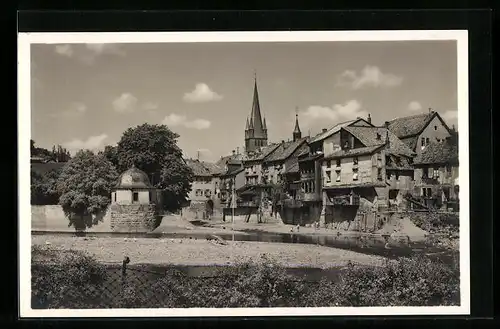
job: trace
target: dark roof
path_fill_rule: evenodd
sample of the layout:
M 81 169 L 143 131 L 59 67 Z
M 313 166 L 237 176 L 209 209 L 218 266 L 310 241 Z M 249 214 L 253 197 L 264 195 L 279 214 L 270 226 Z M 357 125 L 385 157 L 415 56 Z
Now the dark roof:
M 227 169 L 228 170 L 220 175 L 222 177 L 233 176 L 238 174 L 239 173 L 244 171 L 244 168 L 242 167 L 229 166 Z
M 389 124 L 388 128 L 399 138 L 403 138 L 418 135 L 425 129 L 430 122 L 432 120 L 437 116 L 442 123 L 449 132 L 452 133 L 448 126 L 441 117 L 438 112 L 434 111 L 430 112 L 398 118 L 392 120 L 388 122 Z
M 323 132 L 313 137 L 309 142 L 310 143 L 314 143 L 318 141 L 320 141 L 330 136 L 339 131 L 340 131 L 341 128 L 353 123 L 360 119 L 355 119 L 357 120 L 351 120 L 339 123 L 334 126 L 323 133 Z
M 295 141 L 282 142 L 269 156 L 265 158 L 265 162 L 283 161 L 289 158 L 297 149 L 299 147 L 306 142 L 306 138 L 302 138 Z
M 415 158 L 414 163 L 415 165 L 434 164 L 458 164 L 458 149 L 457 145 L 452 144 L 448 142 L 432 142 L 424 148 L 424 150 Z
M 140 189 L 144 188 L 148 189 L 153 188 L 150 182 L 149 178 L 145 172 L 133 166 L 133 167 L 122 173 L 119 177 L 115 186 L 116 189 L 125 189 L 136 188 Z
M 195 176 L 200 177 L 207 177 L 212 176 L 212 175 L 203 164 L 201 161 L 197 160 L 190 159 L 186 159 L 186 163 L 193 172 Z
M 390 163 L 386 162 L 386 169 L 393 170 L 413 170 L 412 164 L 410 163 L 410 159 L 405 157 L 395 157 L 391 155 L 390 154 L 389 159 Z
M 66 163 L 67 162 L 56 162 L 54 163 L 31 163 L 31 169 L 39 174 L 43 174 L 49 171 L 62 169 Z
M 249 153 L 248 152 L 244 161 L 250 162 L 251 161 L 262 161 L 278 148 L 281 145 L 278 143 L 275 143 L 264 146 L 257 150 L 253 152 Z
M 411 150 L 415 150 L 415 149 L 417 145 L 418 140 L 418 136 L 414 136 L 412 137 L 400 138 L 400 140 L 404 142 Z
M 299 171 L 299 166 L 297 161 L 296 163 L 294 163 L 286 168 L 285 173 L 286 174 L 298 173 Z
M 388 152 L 398 155 L 412 156 L 414 155 L 413 151 L 394 134 L 385 127 L 370 127 L 352 126 L 348 126 L 343 128 L 355 137 L 360 140 L 361 143 L 368 147 L 371 146 L 382 145 L 386 143 L 386 138 L 388 134 L 389 137 L 389 145 Z
M 397 136 L 401 138 L 415 135 L 420 133 L 428 124 L 432 119 L 434 115 L 434 111 L 429 113 L 426 113 L 409 116 L 394 119 L 390 121 L 388 128 Z
M 357 119 L 347 121 L 336 124 L 336 125 L 329 129 L 325 132 L 320 133 L 313 137 L 309 140 L 309 143 L 314 143 L 322 140 L 332 135 L 337 132 L 342 128 L 350 125 L 354 125 L 356 123 L 360 121 L 362 121 L 372 126 L 374 126 L 372 124 L 365 120 L 361 118 L 357 118 Z
M 331 159 L 349 157 L 363 155 L 367 154 L 371 154 L 384 146 L 382 143 L 381 145 L 377 145 L 373 146 L 357 148 L 353 149 L 341 150 L 341 149 L 325 157 L 326 160 Z
M 309 154 L 310 150 L 306 148 L 307 149 L 304 149 L 300 152 L 299 153 L 297 156 L 300 158 L 301 157 L 307 156 Z
M 312 161 L 320 158 L 323 157 L 323 154 L 314 154 L 316 155 L 312 155 L 302 158 L 301 158 L 297 161 L 302 162 Z
M 212 175 L 218 175 L 222 174 L 224 170 L 223 167 L 219 166 L 218 165 L 214 163 L 208 162 L 203 161 L 202 164 Z

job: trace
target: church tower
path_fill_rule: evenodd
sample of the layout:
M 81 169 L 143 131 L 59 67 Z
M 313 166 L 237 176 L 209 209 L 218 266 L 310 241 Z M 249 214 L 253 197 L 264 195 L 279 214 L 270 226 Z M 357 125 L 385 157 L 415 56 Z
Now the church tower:
M 293 140 L 294 142 L 300 139 L 301 139 L 301 131 L 299 126 L 298 117 L 298 111 L 296 108 L 296 116 L 295 127 L 293 133 Z
M 254 76 L 254 88 L 252 108 L 250 114 L 250 118 L 247 117 L 246 121 L 245 134 L 245 148 L 247 152 L 253 152 L 257 150 L 261 147 L 267 145 L 268 141 L 266 121 L 265 118 L 263 119 L 261 114 L 260 107 L 257 84 L 256 76 Z

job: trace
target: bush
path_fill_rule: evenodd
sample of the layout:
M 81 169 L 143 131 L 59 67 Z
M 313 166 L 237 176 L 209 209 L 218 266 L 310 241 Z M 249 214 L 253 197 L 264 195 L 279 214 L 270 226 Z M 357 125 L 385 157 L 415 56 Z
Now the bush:
M 104 266 L 96 262 L 94 258 L 81 252 L 73 251 L 62 253 L 56 253 L 42 250 L 36 247 L 32 249 L 32 266 L 31 270 L 32 278 L 32 308 L 75 308 L 96 307 L 95 304 L 101 298 L 102 292 L 102 286 L 106 278 L 106 271 Z M 38 258 L 43 259 L 43 263 L 35 261 Z
M 335 281 L 324 279 L 318 282 L 309 282 L 286 273 L 286 269 L 264 256 L 260 262 L 243 261 L 233 267 L 220 267 L 209 277 L 189 277 L 171 269 L 164 273 L 144 271 L 130 268 L 127 272 L 127 279 L 124 285 L 111 287 L 107 284 L 121 277 L 116 268 L 107 270 L 115 270 L 115 276 L 108 279 L 104 267 L 95 262 L 91 257 L 73 252 L 57 260 L 58 266 L 48 264 L 32 267 L 32 308 L 86 308 L 90 307 L 141 308 L 182 308 L 289 307 L 379 306 L 430 306 L 457 305 L 459 301 L 459 271 L 458 262 L 453 262 L 452 266 L 427 258 L 419 257 L 388 260 L 384 266 L 376 267 L 357 266 L 350 264 L 340 272 L 340 279 Z M 40 259 L 48 256 L 38 252 Z M 53 264 L 57 259 L 44 262 Z
M 410 258 L 401 258 L 396 261 L 388 261 L 383 267 L 362 267 L 350 265 L 343 272 L 335 290 L 337 296 L 334 298 L 335 302 L 343 306 L 439 306 L 457 304 L 459 300 L 459 271 L 458 266 L 451 266 L 422 257 L 414 257 Z
M 412 213 L 410 218 L 413 223 L 420 228 L 430 233 L 444 234 L 444 235 L 457 237 L 459 232 L 459 215 L 452 213 L 429 213 Z

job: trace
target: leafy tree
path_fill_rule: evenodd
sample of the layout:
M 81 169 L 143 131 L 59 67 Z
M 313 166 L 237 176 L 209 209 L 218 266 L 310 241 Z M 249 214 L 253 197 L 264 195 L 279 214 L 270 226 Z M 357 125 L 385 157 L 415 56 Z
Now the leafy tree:
M 118 156 L 118 150 L 117 146 L 113 146 L 107 145 L 109 146 L 105 146 L 104 150 L 102 152 L 107 159 L 119 170 L 121 169 L 119 165 Z
M 177 139 L 179 135 L 173 132 L 166 125 L 158 125 L 144 124 L 136 127 L 127 129 L 118 143 L 116 150 L 116 157 L 119 170 L 123 171 L 129 168 L 133 165 L 147 173 L 150 178 L 152 185 L 163 190 L 163 206 L 165 210 L 174 212 L 180 209 L 185 202 L 193 180 L 193 173 L 182 158 L 182 151 L 177 144 Z M 108 147 L 107 157 L 115 160 L 114 150 Z
M 58 204 L 59 198 L 59 194 L 57 190 L 57 182 L 60 175 L 61 171 L 60 169 L 53 169 L 43 174 L 41 174 L 35 171 L 31 170 L 31 204 L 36 205 L 53 205 Z
M 98 222 L 97 216 L 103 212 L 111 201 L 110 198 L 112 188 L 118 176 L 115 167 L 106 158 L 103 154 L 95 155 L 91 150 L 81 150 L 65 165 L 57 182 L 57 190 L 61 194 L 59 202 L 70 222 L 69 226 L 73 225 L 76 228 L 90 227 Z
M 194 179 L 194 175 L 191 169 L 186 164 L 182 158 L 175 156 L 171 154 L 167 154 L 164 159 L 164 165 L 162 169 L 159 182 L 158 187 L 162 189 L 163 201 L 163 206 L 166 211 L 174 212 L 181 208 L 187 201 L 187 195 L 191 189 L 191 183 Z
M 177 139 L 179 135 L 173 132 L 166 125 L 153 125 L 145 123 L 134 128 L 127 129 L 118 143 L 117 151 L 119 160 L 119 170 L 125 170 L 129 168 L 133 165 L 150 175 L 157 175 L 161 172 L 164 165 L 164 159 L 166 155 L 172 155 L 173 157 L 182 158 L 182 151 L 177 144 Z

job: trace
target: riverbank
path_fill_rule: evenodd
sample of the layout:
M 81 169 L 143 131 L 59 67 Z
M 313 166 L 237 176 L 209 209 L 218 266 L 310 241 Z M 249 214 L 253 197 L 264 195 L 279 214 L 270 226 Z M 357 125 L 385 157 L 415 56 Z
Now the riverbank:
M 135 239 L 113 238 L 94 238 L 51 236 L 32 236 L 32 246 L 38 246 L 42 249 L 59 250 L 76 250 L 85 251 L 93 255 L 101 263 L 121 263 L 125 256 L 129 257 L 132 264 L 160 264 L 205 266 L 220 265 L 229 265 L 237 262 L 246 261 L 259 262 L 264 254 L 285 267 L 304 267 L 329 268 L 347 265 L 349 261 L 356 264 L 378 266 L 383 264 L 385 258 L 380 256 L 368 255 L 346 250 L 314 245 L 279 243 L 227 241 L 227 246 L 203 239 L 157 239 L 139 238 Z

